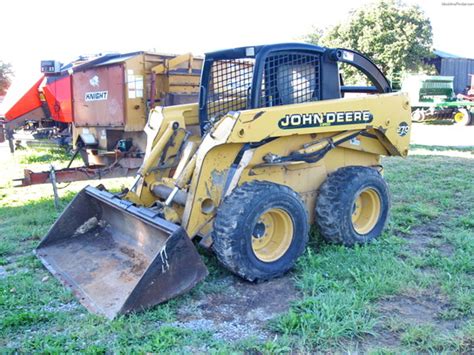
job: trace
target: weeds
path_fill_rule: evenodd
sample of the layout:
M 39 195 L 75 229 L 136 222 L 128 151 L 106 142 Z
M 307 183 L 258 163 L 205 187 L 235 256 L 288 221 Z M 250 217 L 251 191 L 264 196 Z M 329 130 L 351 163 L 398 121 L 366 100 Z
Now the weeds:
M 24 164 L 42 163 L 63 162 L 68 162 L 72 159 L 72 154 L 64 149 L 58 148 L 57 149 L 39 150 L 26 150 L 21 152 L 19 158 L 19 163 Z
M 298 296 L 289 309 L 261 326 L 270 336 L 266 339 L 251 337 L 231 342 L 218 339 L 207 329 L 189 329 L 181 325 L 180 310 L 192 300 L 203 294 L 220 295 L 229 284 L 221 281 L 229 278 L 229 273 L 216 262 L 216 258 L 200 250 L 210 273 L 209 277 L 188 294 L 138 314 L 123 316 L 111 321 L 89 314 L 42 266 L 31 252 L 61 212 L 54 209 L 50 185 L 13 189 L 9 180 L 20 175 L 22 166 L 10 170 L 0 188 L 0 302 L 0 352 L 43 352 L 48 353 L 81 352 L 96 354 L 120 352 L 188 353 L 193 352 L 220 353 L 244 352 L 270 354 L 323 351 L 336 352 L 356 351 L 377 354 L 424 352 L 472 352 L 474 341 L 473 311 L 474 307 L 474 242 L 473 238 L 474 218 L 473 159 L 418 155 L 405 160 L 394 158 L 384 160 L 386 178 L 392 193 L 392 209 L 390 222 L 383 236 L 376 242 L 364 247 L 347 248 L 326 244 L 314 229 L 307 250 L 293 271 Z M 403 314 L 387 314 L 380 306 L 381 302 L 392 297 L 402 297 L 408 294 L 416 306 L 417 296 L 421 303 L 428 294 L 434 303 L 439 302 L 441 310 L 424 321 L 411 325 L 403 319 Z M 65 155 L 44 153 L 32 158 L 15 157 L 14 163 L 64 161 Z M 68 190 L 59 190 L 63 209 L 76 193 L 89 182 L 71 184 Z M 116 188 L 127 184 L 120 180 L 105 182 L 106 186 Z

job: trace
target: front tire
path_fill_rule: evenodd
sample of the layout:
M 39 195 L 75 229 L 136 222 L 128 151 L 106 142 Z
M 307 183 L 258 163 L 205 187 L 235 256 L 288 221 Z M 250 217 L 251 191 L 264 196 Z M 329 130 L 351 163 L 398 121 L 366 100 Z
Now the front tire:
M 304 252 L 308 239 L 308 219 L 305 206 L 299 195 L 287 186 L 261 181 L 253 181 L 236 188 L 230 195 L 226 197 L 219 208 L 214 222 L 213 239 L 213 248 L 219 260 L 225 267 L 247 280 L 252 281 L 268 280 L 283 275 L 293 266 L 297 258 Z
M 390 203 L 390 198 L 387 185 L 380 173 L 374 169 L 360 166 L 343 167 L 329 175 L 325 182 L 321 185 L 316 203 L 316 222 L 321 234 L 328 242 L 350 246 L 367 243 L 380 236 L 387 222 Z
M 417 110 L 413 111 L 411 115 L 413 123 L 414 122 L 421 122 L 425 120 L 425 113 L 424 111 L 420 109 L 415 109 Z

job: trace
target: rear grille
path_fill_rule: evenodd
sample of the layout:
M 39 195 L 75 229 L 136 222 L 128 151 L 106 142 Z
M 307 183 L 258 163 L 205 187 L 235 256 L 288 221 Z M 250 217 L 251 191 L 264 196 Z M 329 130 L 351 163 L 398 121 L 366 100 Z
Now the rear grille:
M 260 107 L 267 107 L 315 101 L 320 99 L 320 55 L 290 53 L 280 52 L 269 56 L 265 62 Z

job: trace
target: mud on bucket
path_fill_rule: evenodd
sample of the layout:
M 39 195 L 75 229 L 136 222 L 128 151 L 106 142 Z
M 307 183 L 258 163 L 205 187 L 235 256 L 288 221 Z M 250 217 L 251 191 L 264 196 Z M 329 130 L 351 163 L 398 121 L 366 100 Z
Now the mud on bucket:
M 193 244 L 182 228 L 159 217 L 150 209 L 138 207 L 107 192 L 88 186 L 79 193 L 60 216 L 36 249 L 36 254 L 49 271 L 65 285 L 70 288 L 82 304 L 91 312 L 103 315 L 111 319 L 117 315 L 139 310 L 158 304 L 186 292 L 207 276 L 208 272 Z

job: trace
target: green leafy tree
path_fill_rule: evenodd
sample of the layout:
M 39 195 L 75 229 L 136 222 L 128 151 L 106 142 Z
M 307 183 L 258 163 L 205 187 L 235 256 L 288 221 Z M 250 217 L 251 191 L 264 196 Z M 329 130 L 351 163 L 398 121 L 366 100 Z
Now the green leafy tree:
M 397 0 L 380 0 L 352 11 L 348 20 L 329 28 L 322 32 L 319 28 L 305 38 L 308 42 L 333 47 L 343 47 L 359 51 L 370 57 L 392 81 L 397 81 L 405 72 L 415 72 L 426 69 L 423 59 L 428 58 L 432 55 L 432 27 L 429 19 L 419 7 L 414 5 L 409 6 Z M 352 83 L 361 81 L 361 77 L 355 74 L 356 72 L 347 65 L 344 69 L 345 75 Z
M 0 61 L 0 96 L 2 96 L 6 95 L 6 93 L 11 83 L 11 77 L 13 74 L 11 64 Z

